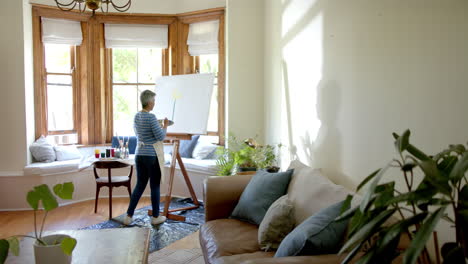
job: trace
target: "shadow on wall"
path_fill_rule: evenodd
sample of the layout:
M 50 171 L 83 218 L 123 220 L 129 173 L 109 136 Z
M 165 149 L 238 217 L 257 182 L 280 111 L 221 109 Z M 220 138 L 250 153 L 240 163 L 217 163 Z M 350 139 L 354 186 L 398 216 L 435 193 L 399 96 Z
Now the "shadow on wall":
M 354 183 L 347 176 L 342 173 L 342 156 L 341 135 L 337 125 L 341 103 L 342 89 L 336 81 L 327 78 L 326 68 L 327 56 L 326 48 L 328 39 L 324 37 L 326 30 L 324 22 L 325 1 L 313 1 L 291 0 L 285 2 L 281 5 L 280 12 L 282 32 L 278 30 L 275 37 L 281 44 L 281 50 L 283 86 L 281 91 L 283 99 L 282 111 L 285 115 L 282 124 L 287 123 L 287 128 L 281 136 L 281 140 L 289 147 L 288 154 L 290 160 L 298 159 L 304 163 L 314 167 L 321 167 L 330 179 L 349 188 L 355 188 Z

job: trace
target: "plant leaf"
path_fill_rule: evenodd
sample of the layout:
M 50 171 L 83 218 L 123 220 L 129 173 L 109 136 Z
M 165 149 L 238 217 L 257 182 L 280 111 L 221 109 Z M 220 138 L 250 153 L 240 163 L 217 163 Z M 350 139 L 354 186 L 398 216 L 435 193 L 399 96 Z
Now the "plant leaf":
M 351 206 L 351 202 L 353 198 L 353 196 L 349 194 L 348 194 L 346 198 L 343 203 L 343 204 L 341 208 L 340 215 L 345 212 L 349 210 Z
M 398 136 L 398 137 L 395 142 L 395 146 L 398 152 L 400 153 L 407 149 L 409 142 L 410 130 L 406 130 L 403 134 L 402 136 Z M 396 136 L 396 133 L 392 133 L 395 134 Z
M 446 180 L 441 174 L 437 167 L 437 165 L 435 161 L 431 160 L 420 161 L 419 165 L 425 174 L 425 178 L 431 185 L 435 187 L 441 192 L 449 196 L 451 195 L 451 188 L 447 181 Z
M 34 210 L 38 210 L 38 207 L 40 199 L 41 199 L 39 193 L 34 190 L 27 192 L 27 196 L 26 198 L 28 203 Z
M 73 194 L 74 190 L 74 186 L 72 182 L 67 182 L 63 184 L 58 184 L 53 187 L 53 190 L 55 194 L 59 197 L 63 199 L 72 199 Z
M 427 213 L 422 213 L 415 215 L 410 218 L 403 220 L 401 220 L 397 223 L 393 225 L 386 231 L 384 236 L 379 240 L 381 247 L 384 247 L 393 241 L 397 238 L 399 239 L 400 235 L 408 230 L 409 227 L 414 225 L 423 221 L 427 215 Z M 384 249 L 378 249 L 376 253 L 378 254 Z
M 56 199 L 50 190 L 50 188 L 45 184 L 44 184 L 34 187 L 34 189 L 39 195 L 43 204 L 45 210 L 48 211 L 52 210 L 58 207 L 58 204 Z
M 417 232 L 408 248 L 405 252 L 403 258 L 403 263 L 408 264 L 414 264 L 417 260 L 425 246 L 429 238 L 440 219 L 444 214 L 446 207 L 438 208 L 434 213 L 433 212 L 420 228 Z
M 354 258 L 354 257 L 359 251 L 363 245 L 364 243 L 364 241 L 361 242 L 356 246 L 355 247 L 345 258 L 341 263 L 342 264 L 346 264 Z
M 368 181 L 369 181 L 377 175 L 377 173 L 382 169 L 379 169 L 377 170 L 365 178 L 359 185 L 356 190 L 357 193 Z
M 468 152 L 465 152 L 455 165 L 451 171 L 449 177 L 452 182 L 455 183 L 462 179 L 465 175 L 468 169 Z
M 363 212 L 365 212 L 371 200 L 379 181 L 383 176 L 384 174 L 391 165 L 391 163 L 390 162 L 387 166 L 380 170 L 379 170 L 368 189 L 362 201 L 360 206 L 360 210 Z
M 70 255 L 71 255 L 77 243 L 77 240 L 73 238 L 69 237 L 67 237 L 63 239 L 61 243 L 61 248 L 65 254 Z
M 7 240 L 3 239 L 1 239 L 0 242 L 0 263 L 4 264 L 8 256 L 9 246 L 9 242 Z
M 16 256 L 20 255 L 19 254 L 19 242 L 18 238 L 14 236 L 7 239 L 7 240 L 9 244 L 10 251 Z
M 386 210 L 382 212 L 367 223 L 361 228 L 351 237 L 350 238 L 341 249 L 339 253 L 340 254 L 344 252 L 349 249 L 357 243 L 366 240 L 372 236 L 375 230 L 391 216 L 392 216 L 395 211 L 395 209 L 391 209 L 393 210 Z
M 394 197 L 394 190 L 395 182 L 389 182 L 389 183 L 378 185 L 376 188 L 376 193 L 378 193 L 378 195 L 374 203 L 372 204 L 374 204 L 376 208 L 389 206 L 385 203 Z

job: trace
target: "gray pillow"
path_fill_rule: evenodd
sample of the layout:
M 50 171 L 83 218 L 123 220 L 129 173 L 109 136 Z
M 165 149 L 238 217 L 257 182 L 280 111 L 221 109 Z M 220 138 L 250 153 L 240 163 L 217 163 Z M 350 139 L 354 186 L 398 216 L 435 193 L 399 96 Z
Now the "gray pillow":
M 191 137 L 193 138 L 190 140 L 181 140 L 180 142 L 179 149 L 179 153 L 182 158 L 193 158 L 192 153 L 194 149 L 197 144 L 200 135 L 196 135 Z M 172 155 L 172 151 L 170 151 L 171 156 Z
M 288 195 L 284 195 L 277 200 L 270 206 L 263 219 L 259 227 L 258 234 L 258 239 L 261 249 L 267 251 L 271 249 L 277 249 L 282 241 L 293 229 L 295 225 L 295 219 L 293 215 L 294 211 L 292 202 L 288 199 Z
M 337 222 L 333 220 L 340 215 L 341 210 L 344 200 L 329 207 L 323 209 L 311 216 L 298 226 L 288 235 L 282 241 L 274 257 L 280 257 L 304 255 L 336 254 L 342 245 L 347 227 L 348 220 L 343 220 Z
M 260 169 L 252 178 L 244 190 L 237 205 L 232 213 L 231 218 L 242 220 L 254 224 L 259 225 L 262 221 L 267 211 L 271 204 L 286 193 L 291 177 L 293 170 L 289 170 L 285 172 L 271 173 L 261 170 Z
M 31 144 L 29 148 L 32 155 L 36 161 L 41 162 L 52 162 L 56 160 L 56 154 L 53 146 L 49 143 L 47 141 L 45 137 L 41 136 L 41 137 Z

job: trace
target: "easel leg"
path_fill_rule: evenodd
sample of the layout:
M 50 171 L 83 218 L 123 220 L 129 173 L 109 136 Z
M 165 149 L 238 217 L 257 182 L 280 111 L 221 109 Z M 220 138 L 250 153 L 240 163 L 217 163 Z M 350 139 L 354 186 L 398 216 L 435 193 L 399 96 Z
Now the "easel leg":
M 197 198 L 192 185 L 184 164 L 180 155 L 178 151 L 176 156 L 179 163 L 179 166 L 183 175 L 188 188 L 192 198 L 194 204 L 198 206 L 199 204 L 199 202 Z
M 163 215 L 167 217 L 168 215 L 169 206 L 171 201 L 173 184 L 175 174 L 176 160 L 177 155 L 179 152 L 179 148 L 180 142 L 179 140 L 175 140 L 173 150 L 172 160 L 170 170 L 170 174 L 168 188 L 166 194 L 166 196 L 164 208 Z

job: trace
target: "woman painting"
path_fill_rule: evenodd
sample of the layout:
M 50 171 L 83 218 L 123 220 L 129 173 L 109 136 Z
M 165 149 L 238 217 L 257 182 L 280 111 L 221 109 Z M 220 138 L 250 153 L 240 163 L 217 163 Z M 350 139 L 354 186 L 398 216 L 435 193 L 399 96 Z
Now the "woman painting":
M 159 216 L 160 190 L 161 174 L 161 170 L 156 152 L 153 146 L 156 142 L 164 140 L 168 123 L 167 117 L 164 121 L 162 129 L 155 115 L 151 113 L 155 105 L 155 100 L 156 94 L 150 90 L 146 90 L 141 93 L 140 98 L 142 106 L 142 110 L 135 115 L 134 120 L 134 129 L 138 142 L 135 154 L 135 160 L 137 176 L 137 182 L 130 199 L 130 203 L 127 211 L 127 215 L 124 220 L 124 224 L 128 225 L 132 222 L 132 218 L 136 207 L 149 181 L 151 190 L 151 199 L 153 216 L 151 220 L 151 225 L 157 225 L 162 223 L 166 220 L 166 216 Z

